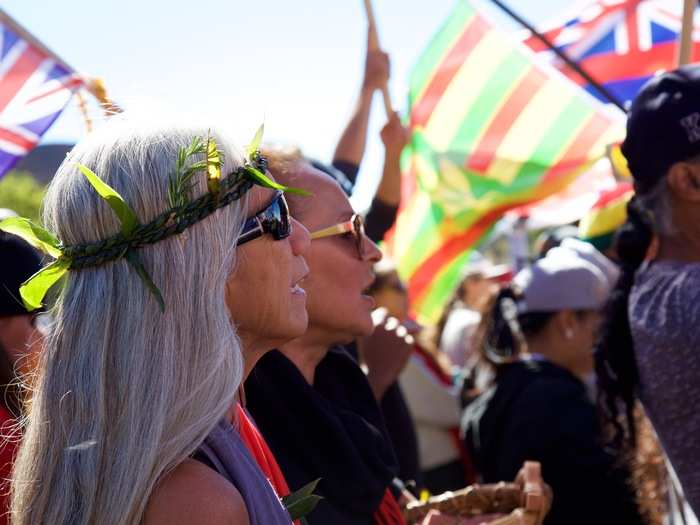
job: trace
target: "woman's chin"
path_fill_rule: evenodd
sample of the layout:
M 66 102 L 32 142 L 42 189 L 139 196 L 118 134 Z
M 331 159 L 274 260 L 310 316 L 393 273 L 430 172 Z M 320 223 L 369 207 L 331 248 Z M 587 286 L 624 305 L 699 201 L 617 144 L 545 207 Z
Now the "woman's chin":
M 289 336 L 289 340 L 296 339 L 303 336 L 306 332 L 308 327 L 308 317 L 305 308 L 303 312 L 293 318 L 292 322 L 290 322 L 290 326 L 288 332 Z

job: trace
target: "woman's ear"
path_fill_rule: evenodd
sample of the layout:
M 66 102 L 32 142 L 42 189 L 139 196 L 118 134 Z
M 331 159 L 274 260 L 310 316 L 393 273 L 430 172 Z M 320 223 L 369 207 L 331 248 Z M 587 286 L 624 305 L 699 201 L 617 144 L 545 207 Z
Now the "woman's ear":
M 554 321 L 562 337 L 566 340 L 572 340 L 575 334 L 576 322 L 576 316 L 574 311 L 570 310 L 562 310 L 555 315 Z
M 667 175 L 667 179 L 670 190 L 678 199 L 694 202 L 700 202 L 700 166 L 696 164 L 687 162 L 677 162 L 671 166 Z

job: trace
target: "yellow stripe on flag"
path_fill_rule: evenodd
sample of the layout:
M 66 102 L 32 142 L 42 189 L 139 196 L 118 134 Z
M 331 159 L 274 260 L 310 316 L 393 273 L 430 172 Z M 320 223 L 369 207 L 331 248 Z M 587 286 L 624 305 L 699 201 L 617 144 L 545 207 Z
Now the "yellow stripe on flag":
M 505 59 L 512 55 L 512 50 L 503 45 L 502 38 L 493 31 L 489 31 L 470 54 L 442 96 L 425 127 L 425 136 L 429 138 L 431 145 L 438 151 L 446 151 L 463 123 L 466 114 L 479 96 L 481 96 L 488 83 Z M 475 70 L 479 72 L 478 76 L 474 75 Z
M 621 196 L 620 199 L 612 202 L 607 206 L 601 209 L 591 211 L 587 216 L 583 217 L 579 226 L 579 233 L 581 237 L 587 239 L 611 233 L 621 226 L 626 221 L 627 215 L 626 208 L 628 200 L 632 197 L 632 191 Z
M 573 93 L 569 90 L 562 90 L 559 82 L 547 81 L 538 91 L 513 124 L 498 149 L 494 161 L 489 168 L 489 177 L 499 181 L 505 185 L 510 185 L 521 169 L 524 162 L 531 158 L 549 128 L 542 125 L 543 120 L 549 122 L 564 110 L 573 98 Z

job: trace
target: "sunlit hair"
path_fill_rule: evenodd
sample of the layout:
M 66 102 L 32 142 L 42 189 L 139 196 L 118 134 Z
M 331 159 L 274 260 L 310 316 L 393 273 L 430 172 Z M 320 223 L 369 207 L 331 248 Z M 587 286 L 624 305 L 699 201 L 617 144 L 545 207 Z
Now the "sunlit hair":
M 247 207 L 246 197 L 222 209 L 175 236 L 140 249 L 139 256 L 164 297 L 166 309 L 162 314 L 153 296 L 124 258 L 100 267 L 70 272 L 53 309 L 55 320 L 39 364 L 31 404 L 28 408 L 24 439 L 13 471 L 12 522 L 18 524 L 132 524 L 141 522 L 149 497 L 160 478 L 192 454 L 231 406 L 242 378 L 243 366 L 240 343 L 231 324 L 225 301 L 225 283 L 233 268 L 235 248 Z M 123 196 L 143 224 L 169 208 L 167 189 L 179 147 L 188 145 L 194 136 L 207 136 L 208 129 L 177 127 L 121 116 L 81 142 L 61 165 L 44 200 L 44 223 L 67 245 L 106 238 L 120 230 L 116 216 L 75 167 L 78 162 L 88 166 Z M 225 174 L 240 164 L 241 158 L 221 136 L 211 133 L 226 156 Z M 206 192 L 205 177 L 195 177 L 191 197 Z
M 304 185 L 299 183 L 300 173 L 305 166 L 312 167 L 310 161 L 304 157 L 301 151 L 297 148 L 288 148 L 271 146 L 263 148 L 262 153 L 268 161 L 269 170 L 275 179 L 286 185 L 300 187 Z M 303 219 L 306 215 L 313 207 L 314 199 L 302 196 L 287 193 L 286 198 L 293 215 L 298 219 Z

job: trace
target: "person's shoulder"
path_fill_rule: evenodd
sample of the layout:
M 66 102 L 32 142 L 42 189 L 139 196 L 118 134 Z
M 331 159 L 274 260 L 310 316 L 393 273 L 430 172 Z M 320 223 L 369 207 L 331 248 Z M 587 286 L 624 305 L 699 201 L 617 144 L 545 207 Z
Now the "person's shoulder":
M 676 294 L 700 294 L 700 287 L 697 286 L 700 281 L 700 263 L 685 263 L 677 261 L 658 261 L 651 263 L 646 263 L 635 273 L 635 285 L 632 293 L 648 293 L 655 292 L 660 295 L 664 295 L 670 292 Z
M 457 325 L 471 324 L 475 323 L 478 324 L 481 319 L 481 315 L 478 311 L 463 307 L 459 307 L 452 310 L 448 316 L 447 323 L 451 323 Z
M 590 404 L 586 397 L 586 390 L 582 382 L 569 373 L 552 364 L 533 360 L 517 363 L 513 368 L 513 376 L 518 376 L 512 380 L 520 383 L 519 391 L 516 404 L 523 405 L 538 406 L 544 414 L 552 414 L 552 408 L 584 404 Z
M 154 490 L 147 506 L 144 521 L 145 525 L 172 525 L 196 523 L 205 523 L 209 525 L 248 525 L 249 521 L 248 514 L 242 496 L 234 486 L 212 469 L 194 459 L 187 459 L 163 477 Z
M 675 329 L 680 337 L 693 332 L 679 328 L 689 323 L 696 323 L 700 318 L 700 263 L 684 263 L 676 261 L 660 261 L 642 266 L 635 276 L 635 283 L 630 295 L 630 304 L 629 309 L 634 327 L 644 333 L 654 327 L 658 327 L 665 333 Z

